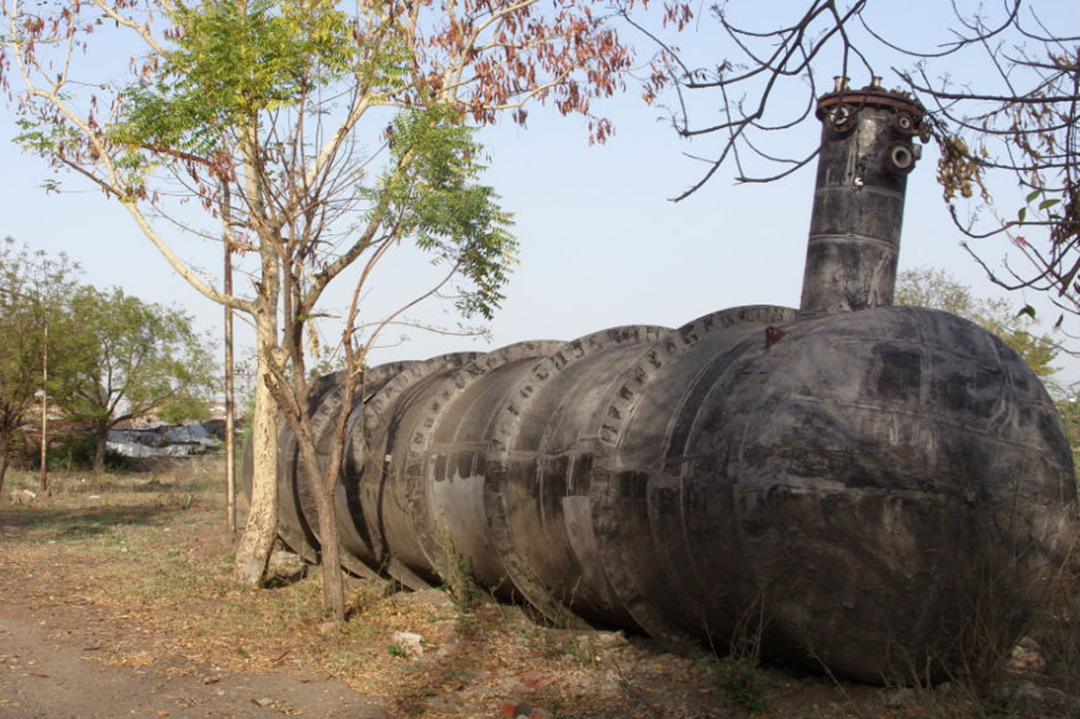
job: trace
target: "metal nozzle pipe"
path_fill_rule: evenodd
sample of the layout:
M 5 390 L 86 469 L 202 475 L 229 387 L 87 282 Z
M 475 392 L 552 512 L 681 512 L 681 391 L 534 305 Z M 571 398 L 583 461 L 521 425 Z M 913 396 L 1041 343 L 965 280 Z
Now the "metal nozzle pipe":
M 820 98 L 816 114 L 823 123 L 822 136 L 800 311 L 810 316 L 892 305 L 907 176 L 917 161 L 921 147 L 912 141 L 922 130 L 924 109 L 909 97 L 882 89 L 876 76 L 871 85 L 860 90 L 847 90 L 846 78 L 836 78 L 836 91 Z

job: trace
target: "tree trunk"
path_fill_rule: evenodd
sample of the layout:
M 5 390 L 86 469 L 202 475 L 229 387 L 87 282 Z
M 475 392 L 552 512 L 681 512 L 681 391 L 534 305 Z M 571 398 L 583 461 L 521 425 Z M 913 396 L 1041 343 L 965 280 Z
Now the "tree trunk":
M 317 468 L 313 471 L 306 469 L 312 465 L 305 461 L 305 470 L 308 474 L 310 484 L 315 494 L 321 556 L 324 605 L 332 610 L 334 619 L 339 622 L 345 621 L 344 585 L 342 569 L 339 531 L 334 504 L 334 491 L 336 482 L 330 480 Z M 310 457 L 314 456 L 313 447 L 301 448 L 301 452 Z M 334 471 L 333 476 L 338 476 Z
M 254 397 L 253 424 L 251 440 L 253 447 L 253 475 L 250 510 L 236 554 L 234 577 L 240 585 L 250 587 L 258 586 L 263 580 L 278 533 L 277 463 L 278 459 L 277 432 L 277 407 L 266 384 L 269 371 L 264 350 L 260 348 Z M 257 323 L 259 335 L 263 335 L 265 320 L 260 317 Z M 271 329 L 271 339 L 276 330 Z
M 105 471 L 105 460 L 107 445 L 108 429 L 104 427 L 99 427 L 95 439 L 95 451 L 93 463 L 93 470 L 95 474 L 103 474 Z M 43 435 L 42 442 L 46 441 Z
M 2 493 L 3 485 L 8 463 L 12 430 L 6 429 L 0 429 L 0 493 Z

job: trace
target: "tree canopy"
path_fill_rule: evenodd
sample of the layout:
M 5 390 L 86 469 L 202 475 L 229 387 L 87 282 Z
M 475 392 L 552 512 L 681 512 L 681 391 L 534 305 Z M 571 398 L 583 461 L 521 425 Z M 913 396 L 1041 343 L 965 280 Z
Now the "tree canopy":
M 179 309 L 146 302 L 125 294 L 119 287 L 104 292 L 88 286 L 79 288 L 70 299 L 71 334 L 69 340 L 77 370 L 67 375 L 57 388 L 55 399 L 70 419 L 92 427 L 95 438 L 94 470 L 104 471 L 108 431 L 121 422 L 154 413 L 174 419 L 195 418 L 204 415 L 217 382 L 216 366 L 210 356 L 207 339 L 193 331 L 191 317 Z
M 14 239 L 6 238 L 0 246 L 0 341 L 0 487 L 6 474 L 13 436 L 24 421 L 31 406 L 42 393 L 48 394 L 75 369 L 70 347 L 70 326 L 66 313 L 68 300 L 75 287 L 78 266 L 64 255 L 54 259 L 25 245 L 18 247 Z
M 191 317 L 180 310 L 144 302 L 117 289 L 105 292 L 78 283 L 78 266 L 64 255 L 54 258 L 7 239 L 0 250 L 0 333 L 5 339 L 0 351 L 0 482 L 7 464 L 10 443 L 15 431 L 27 421 L 33 403 L 45 394 L 48 408 L 61 411 L 65 418 L 92 428 L 96 441 L 95 469 L 103 469 L 108 430 L 123 420 L 158 413 L 177 419 L 204 415 L 217 375 L 204 338 L 193 331 Z

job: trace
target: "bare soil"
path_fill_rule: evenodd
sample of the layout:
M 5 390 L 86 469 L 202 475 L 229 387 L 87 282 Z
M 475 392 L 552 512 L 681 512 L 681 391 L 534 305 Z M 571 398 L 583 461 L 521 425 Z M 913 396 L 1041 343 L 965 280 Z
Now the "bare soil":
M 53 475 L 52 494 L 15 504 L 11 493 L 36 482 L 30 474 L 9 476 L 0 499 L 0 717 L 555 717 L 760 717 L 1079 716 L 1075 660 L 1030 637 L 1005 662 L 996 683 L 977 691 L 962 677 L 939 687 L 872 687 L 759 663 L 752 657 L 719 657 L 706 648 L 673 654 L 644 638 L 619 632 L 573 630 L 536 622 L 521 608 L 492 602 L 484 596 L 431 590 L 407 593 L 390 581 L 349 579 L 350 619 L 341 626 L 324 620 L 317 574 L 283 551 L 275 559 L 275 575 L 267 589 L 240 591 L 230 583 L 233 537 L 225 529 L 222 461 L 211 458 L 160 463 L 131 474 L 101 476 Z

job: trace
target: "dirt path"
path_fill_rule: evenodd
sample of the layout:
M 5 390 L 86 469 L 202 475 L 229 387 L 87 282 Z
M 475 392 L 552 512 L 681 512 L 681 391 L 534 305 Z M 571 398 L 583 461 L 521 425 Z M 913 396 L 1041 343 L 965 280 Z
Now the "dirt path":
M 163 668 L 133 669 L 102 665 L 90 656 L 99 649 L 93 633 L 51 628 L 51 612 L 0 606 L 0 717 L 235 717 L 240 718 L 279 715 L 298 717 L 350 717 L 379 719 L 387 715 L 380 707 L 357 694 L 342 682 L 300 677 L 283 672 L 268 674 L 228 674 L 211 667 L 193 676 L 170 676 Z

